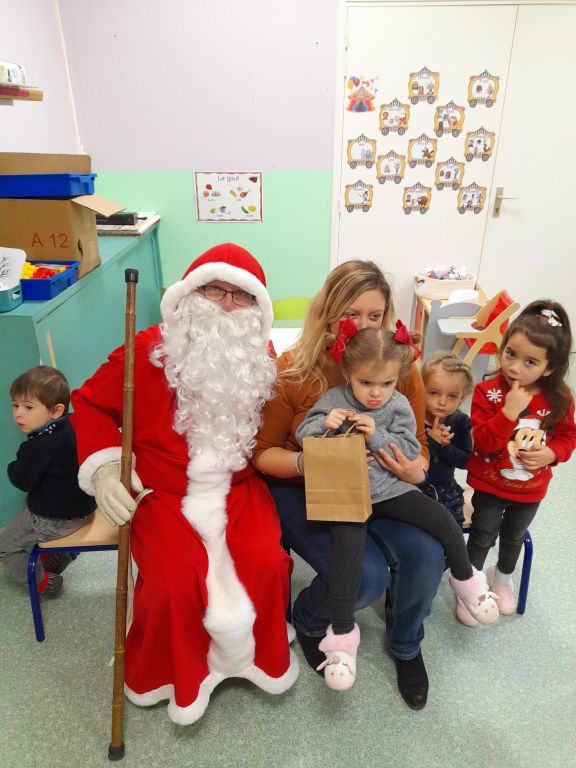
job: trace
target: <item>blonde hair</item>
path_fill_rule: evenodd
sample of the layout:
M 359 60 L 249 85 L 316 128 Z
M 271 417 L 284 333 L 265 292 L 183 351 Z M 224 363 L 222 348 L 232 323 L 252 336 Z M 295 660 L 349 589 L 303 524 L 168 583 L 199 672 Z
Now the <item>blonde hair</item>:
M 474 383 L 471 371 L 470 366 L 452 352 L 446 351 L 437 351 L 429 356 L 423 364 L 421 372 L 425 386 L 427 386 L 427 382 L 434 369 L 441 368 L 445 373 L 452 374 L 460 374 L 464 380 L 463 394 L 468 396 L 474 387 Z
M 399 363 L 399 378 L 407 375 L 414 360 L 414 350 L 409 344 L 399 342 L 394 339 L 394 332 L 380 328 L 366 328 L 361 330 L 354 336 L 347 341 L 342 360 L 343 371 L 349 376 L 361 365 L 367 362 L 371 363 L 375 366 L 383 363 L 394 362 Z
M 344 313 L 361 294 L 373 290 L 380 290 L 386 303 L 382 324 L 382 328 L 390 328 L 395 318 L 395 313 L 390 286 L 380 268 L 373 261 L 352 260 L 343 263 L 329 273 L 322 288 L 314 298 L 308 307 L 301 336 L 291 349 L 291 360 L 288 366 L 281 372 L 280 376 L 300 383 L 310 378 L 318 384 L 319 395 L 329 387 L 323 369 L 327 359 L 327 351 L 337 338 L 329 329 L 332 324 L 342 318 Z

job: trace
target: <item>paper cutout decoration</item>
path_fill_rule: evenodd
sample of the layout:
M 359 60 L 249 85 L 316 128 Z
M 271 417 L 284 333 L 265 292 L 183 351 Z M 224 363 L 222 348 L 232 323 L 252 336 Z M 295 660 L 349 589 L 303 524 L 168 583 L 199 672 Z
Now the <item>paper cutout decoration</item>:
M 472 210 L 476 214 L 480 213 L 484 206 L 486 195 L 486 187 L 478 186 L 475 182 L 467 186 L 462 187 L 458 192 L 457 205 L 458 211 L 461 215 Z
M 404 188 L 403 197 L 403 209 L 405 214 L 408 215 L 413 211 L 418 211 L 422 214 L 426 213 L 430 205 L 432 189 L 424 186 L 419 182 L 412 186 Z
M 404 177 L 406 162 L 406 156 L 398 154 L 394 151 L 390 151 L 385 155 L 377 157 L 376 174 L 379 183 L 384 184 L 386 180 L 393 180 L 397 185 Z
M 385 136 L 392 132 L 396 132 L 400 135 L 404 134 L 408 125 L 410 113 L 410 105 L 400 103 L 398 99 L 395 99 L 389 103 L 380 105 L 379 124 L 381 133 Z
M 410 167 L 413 168 L 420 164 L 424 164 L 426 168 L 432 167 L 434 161 L 437 149 L 437 139 L 428 137 L 424 132 L 418 138 L 409 140 L 408 147 L 408 162 Z
M 347 151 L 347 155 L 348 163 L 353 170 L 359 165 L 363 165 L 368 169 L 373 166 L 376 154 L 376 140 L 367 138 L 363 133 L 356 139 L 348 140 Z
M 372 206 L 373 192 L 373 186 L 365 184 L 363 181 L 359 180 L 354 184 L 345 186 L 345 205 L 348 212 L 360 209 L 364 212 L 368 212 Z
M 374 110 L 373 100 L 374 100 L 377 90 L 376 82 L 377 78 L 365 79 L 354 76 L 350 76 L 347 80 L 346 86 L 351 92 L 347 97 L 348 100 L 347 111 L 356 112 L 366 112 Z
M 463 178 L 465 165 L 461 162 L 458 162 L 454 157 L 450 157 L 447 161 L 439 162 L 436 167 L 435 184 L 437 189 L 440 191 L 446 187 L 457 191 L 461 185 Z
M 410 102 L 415 105 L 422 101 L 426 100 L 430 104 L 434 103 L 438 95 L 440 79 L 439 73 L 430 71 L 427 67 L 423 67 L 420 71 L 410 73 L 409 82 L 409 94 Z
M 468 88 L 468 100 L 470 107 L 474 108 L 479 104 L 485 104 L 488 108 L 492 107 L 496 100 L 499 87 L 499 77 L 491 75 L 488 71 L 484 70 L 480 75 L 470 77 Z
M 262 174 L 251 172 L 195 172 L 195 192 L 198 221 L 242 221 L 247 222 L 262 221 Z
M 451 133 L 452 136 L 457 137 L 461 132 L 464 119 L 464 107 L 458 106 L 452 101 L 443 106 L 436 107 L 434 127 L 436 136 L 441 137 L 446 133 Z
M 476 131 L 467 133 L 465 143 L 465 158 L 467 162 L 471 162 L 474 158 L 480 158 L 485 162 L 491 157 L 495 142 L 495 133 L 487 131 L 483 126 Z

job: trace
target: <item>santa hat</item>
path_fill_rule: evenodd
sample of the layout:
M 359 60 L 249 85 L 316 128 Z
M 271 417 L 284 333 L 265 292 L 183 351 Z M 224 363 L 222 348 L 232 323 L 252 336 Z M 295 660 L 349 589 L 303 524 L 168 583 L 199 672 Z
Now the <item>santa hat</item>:
M 161 312 L 164 319 L 174 312 L 182 298 L 198 288 L 216 280 L 235 285 L 253 295 L 262 313 L 263 330 L 268 336 L 273 320 L 272 303 L 266 289 L 266 281 L 264 273 L 259 263 L 247 250 L 233 243 L 226 243 L 212 247 L 192 262 L 181 280 L 170 286 L 165 292 L 161 302 Z

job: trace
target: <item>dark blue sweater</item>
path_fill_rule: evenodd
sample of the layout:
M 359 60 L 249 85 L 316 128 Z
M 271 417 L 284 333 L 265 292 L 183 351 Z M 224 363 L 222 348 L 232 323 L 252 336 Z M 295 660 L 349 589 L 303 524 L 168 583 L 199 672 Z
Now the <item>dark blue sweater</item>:
M 427 480 L 430 483 L 441 487 L 450 481 L 454 479 L 454 468 L 464 469 L 472 450 L 471 421 L 468 415 L 457 409 L 452 415 L 446 418 L 444 424 L 450 427 L 454 435 L 451 442 L 447 445 L 441 445 L 427 434 L 427 439 L 430 452 L 430 463 Z M 427 429 L 432 426 L 427 424 Z
M 63 417 L 45 425 L 39 429 L 29 433 L 26 441 L 21 444 L 17 452 L 16 460 L 10 463 L 7 468 L 8 476 L 12 484 L 21 490 L 27 492 L 27 506 L 32 513 L 44 518 L 59 519 L 71 519 L 85 516 L 93 512 L 96 507 L 95 499 L 82 491 L 77 483 L 78 463 L 75 432 L 67 417 Z

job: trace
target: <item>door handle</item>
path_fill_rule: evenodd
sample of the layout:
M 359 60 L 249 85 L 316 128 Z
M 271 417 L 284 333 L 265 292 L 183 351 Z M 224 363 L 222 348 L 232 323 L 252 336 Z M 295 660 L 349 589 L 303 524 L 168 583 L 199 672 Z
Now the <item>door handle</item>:
M 495 218 L 499 217 L 502 203 L 502 200 L 510 199 L 513 200 L 519 199 L 515 197 L 504 196 L 504 187 L 497 187 L 494 201 L 493 212 L 493 217 Z

